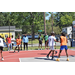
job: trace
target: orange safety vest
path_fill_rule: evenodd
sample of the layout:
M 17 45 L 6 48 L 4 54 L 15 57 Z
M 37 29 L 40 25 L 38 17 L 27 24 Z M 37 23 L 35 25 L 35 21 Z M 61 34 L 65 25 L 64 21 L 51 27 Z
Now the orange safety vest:
M 60 36 L 61 40 L 61 47 L 63 45 L 67 45 L 67 40 L 66 36 L 64 37 L 65 36 Z
M 18 45 L 20 45 L 22 40 L 20 39 L 16 39 L 17 46 Z

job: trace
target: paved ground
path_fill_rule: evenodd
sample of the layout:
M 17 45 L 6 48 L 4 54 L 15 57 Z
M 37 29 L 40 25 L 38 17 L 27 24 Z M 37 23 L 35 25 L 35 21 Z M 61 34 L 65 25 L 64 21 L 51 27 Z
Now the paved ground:
M 0 58 L 0 62 L 58 62 L 56 61 L 55 60 L 56 58 L 57 60 L 58 53 L 59 55 L 59 51 L 60 50 L 56 49 L 57 50 L 57 54 L 54 55 L 54 60 L 52 60 L 46 58 L 46 57 L 50 50 L 32 50 L 24 51 L 20 51 L 19 54 L 17 50 L 14 54 L 14 51 L 3 51 L 3 53 L 4 61 L 1 61 L 1 55 Z M 75 50 L 68 50 L 68 53 L 70 61 L 69 62 L 75 62 Z M 67 62 L 66 60 L 67 58 L 66 57 L 65 50 L 63 50 L 61 54 L 60 62 L 63 62 L 61 61 L 66 62 Z M 51 53 L 50 56 L 52 55 Z
M 53 60 L 51 60 L 51 56 L 48 60 L 46 57 L 35 57 L 31 58 L 19 58 L 20 62 L 59 62 L 55 60 L 58 58 L 56 57 L 55 56 Z M 75 62 L 75 56 L 69 56 L 69 61 L 66 61 L 67 57 L 65 56 L 61 56 L 60 58 L 60 62 Z

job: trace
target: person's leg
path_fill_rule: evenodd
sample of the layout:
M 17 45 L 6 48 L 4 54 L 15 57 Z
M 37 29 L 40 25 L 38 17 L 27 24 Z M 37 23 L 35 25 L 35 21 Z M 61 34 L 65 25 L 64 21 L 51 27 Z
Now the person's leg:
M 13 42 L 12 44 L 12 50 L 13 48 Z
M 41 51 L 42 49 L 42 42 L 41 44 Z
M 26 43 L 26 48 L 28 51 L 28 43 Z
M 3 57 L 3 52 L 2 54 L 3 48 L 2 46 L 0 52 L 1 50 L 1 56 L 2 60 L 4 60 Z
M 17 47 L 17 45 L 14 50 L 14 54 L 15 52 L 15 51 Z
M 49 58 L 49 56 L 52 51 L 53 50 L 50 50 L 46 57 Z
M 8 52 L 9 50 L 10 44 L 8 44 Z
M 54 50 L 52 50 L 52 60 L 54 57 Z
M 62 51 L 61 49 L 58 56 L 59 59 L 60 57 L 60 55 Z
M 25 49 L 25 42 L 24 44 L 24 51 Z
M 65 49 L 66 55 L 68 57 L 67 49 L 66 51 Z
M 68 54 L 67 50 L 68 50 L 67 46 L 65 46 L 65 50 L 67 58 L 67 61 L 69 61 Z
M 18 53 L 20 50 L 20 45 L 18 45 Z
M 11 49 L 12 51 L 12 43 L 10 43 Z
M 45 42 L 45 50 L 46 48 L 46 40 Z
M 40 43 L 39 41 L 38 51 L 40 48 Z
M 48 41 L 47 43 L 47 50 L 48 48 Z

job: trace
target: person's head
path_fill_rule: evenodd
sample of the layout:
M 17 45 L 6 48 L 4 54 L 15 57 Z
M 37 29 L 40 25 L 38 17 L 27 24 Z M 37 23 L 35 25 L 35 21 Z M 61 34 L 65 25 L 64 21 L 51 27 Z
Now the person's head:
M 25 38 L 27 36 L 25 33 Z
M 47 35 L 47 33 L 44 34 Z
M 1 34 L 0 37 L 1 39 Z
M 12 37 L 13 39 L 13 34 Z
M 18 39 L 20 39 L 20 36 L 18 36 Z
M 61 34 L 62 36 L 66 36 L 65 32 L 62 32 Z
M 9 34 L 9 39 L 11 37 Z
M 51 36 L 54 36 L 55 35 L 53 30 L 51 33 Z

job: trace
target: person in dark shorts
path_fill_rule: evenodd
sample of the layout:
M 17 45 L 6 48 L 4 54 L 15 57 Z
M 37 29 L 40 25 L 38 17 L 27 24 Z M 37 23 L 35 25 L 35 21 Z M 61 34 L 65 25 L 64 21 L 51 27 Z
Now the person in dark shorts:
M 4 61 L 3 57 L 3 53 L 2 53 L 4 45 L 3 40 L 0 35 L 0 49 L 2 61 L 3 59 Z
M 48 36 L 46 32 L 45 37 L 45 50 L 47 46 L 47 50 L 48 48 Z
M 41 44 L 41 51 L 42 49 L 42 44 L 43 38 L 42 40 L 41 33 L 38 39 L 39 40 L 39 44 L 38 51 L 40 47 Z

